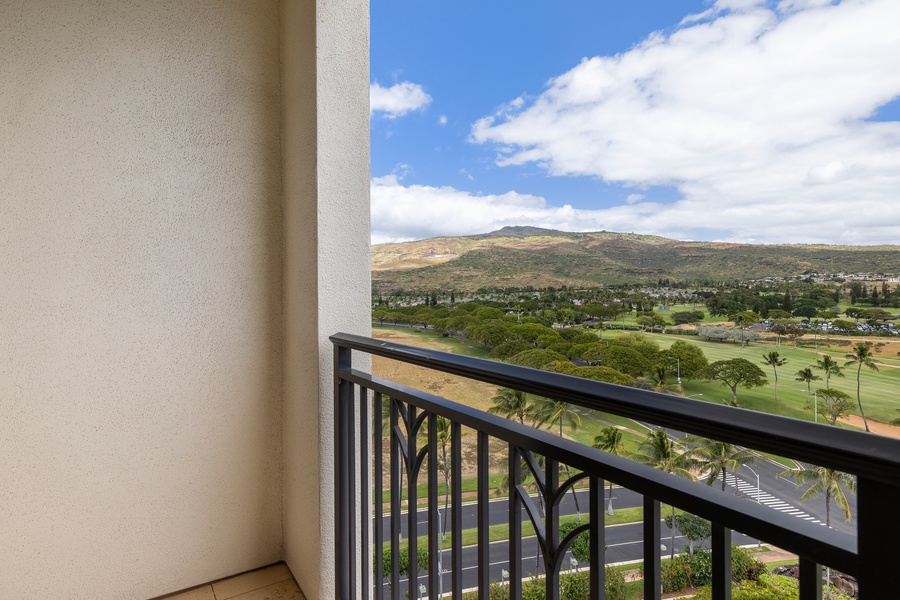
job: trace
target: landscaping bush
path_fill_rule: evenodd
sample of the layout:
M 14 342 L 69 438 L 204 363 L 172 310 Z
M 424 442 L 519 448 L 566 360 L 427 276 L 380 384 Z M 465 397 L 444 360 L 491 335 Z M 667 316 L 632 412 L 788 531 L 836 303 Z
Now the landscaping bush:
M 694 336 L 699 336 L 699 331 L 696 329 L 673 329 L 669 328 L 671 329 L 666 329 L 665 334 L 668 335 Z
M 562 600 L 590 600 L 590 573 L 586 571 L 561 575 L 560 584 L 560 595 Z M 626 587 L 623 573 L 618 569 L 607 567 L 605 571 L 606 583 L 605 587 L 607 600 L 626 600 Z
M 661 564 L 661 578 L 664 592 L 672 592 L 679 591 L 687 587 L 694 587 L 707 585 L 711 583 L 712 573 L 712 552 L 706 548 L 695 551 L 693 555 L 683 554 Z M 754 581 L 765 571 L 765 565 L 747 550 L 736 546 L 732 546 L 732 577 L 735 582 L 747 580 Z
M 661 580 L 663 591 L 666 593 L 683 590 L 690 585 L 698 585 L 698 583 L 692 583 L 692 579 L 694 558 L 700 555 L 702 551 L 698 551 L 693 557 L 689 555 L 680 555 L 672 559 L 661 564 Z
M 522 582 L 522 600 L 545 600 L 546 596 L 546 584 L 544 579 L 533 579 Z
M 757 558 L 747 549 L 732 545 L 732 566 L 733 582 L 749 580 L 756 581 L 758 577 L 766 572 L 765 565 L 762 561 Z
M 590 560 L 590 532 L 583 532 L 574 539 L 569 546 L 568 549 L 579 563 L 586 566 Z M 581 525 L 578 521 L 571 520 L 560 523 L 559 532 L 559 537 L 562 541 L 568 534 Z
M 768 575 L 762 574 L 756 582 L 746 582 L 732 589 L 732 600 L 797 600 L 799 596 L 798 586 L 792 578 L 776 575 Z M 698 591 L 695 600 L 712 600 L 711 587 L 704 587 Z
M 590 578 L 588 572 L 579 572 L 561 576 L 560 581 L 560 594 L 561 600 L 590 600 Z
M 561 600 L 590 600 L 590 574 L 586 571 L 580 572 L 563 574 L 560 578 L 560 594 Z M 626 600 L 626 586 L 623 573 L 618 569 L 607 567 L 605 571 L 606 575 L 606 600 Z M 522 600 L 546 600 L 545 580 L 542 578 L 522 581 Z M 489 596 L 491 600 L 509 600 L 509 585 L 493 582 L 490 587 Z M 478 600 L 478 591 L 472 591 L 462 595 L 463 600 Z

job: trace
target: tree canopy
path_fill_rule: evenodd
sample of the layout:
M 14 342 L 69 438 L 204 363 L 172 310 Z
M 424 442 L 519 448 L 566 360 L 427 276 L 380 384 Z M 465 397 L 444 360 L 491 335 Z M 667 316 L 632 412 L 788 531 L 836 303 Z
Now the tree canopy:
M 696 377 L 698 373 L 708 366 L 708 361 L 702 349 L 698 345 L 681 340 L 677 340 L 666 350 L 661 353 L 661 360 L 666 360 L 679 366 L 681 378 L 692 378 Z
M 718 381 L 732 390 L 732 403 L 737 405 L 737 387 L 751 388 L 765 385 L 767 381 L 763 372 L 760 368 L 746 359 L 740 358 L 722 360 L 711 363 L 702 373 L 703 377 L 709 380 Z

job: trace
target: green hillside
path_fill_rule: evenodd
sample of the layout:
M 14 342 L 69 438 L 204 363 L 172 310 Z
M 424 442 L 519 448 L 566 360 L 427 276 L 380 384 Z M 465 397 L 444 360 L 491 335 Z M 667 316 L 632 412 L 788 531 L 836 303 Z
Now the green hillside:
M 795 275 L 807 272 L 900 272 L 900 246 L 761 245 L 679 241 L 653 236 L 604 232 L 590 233 L 567 233 L 528 227 L 511 227 L 487 234 L 372 246 L 373 285 L 383 291 L 399 289 L 414 290 L 441 289 L 473 290 L 482 287 L 505 287 L 590 286 L 645 282 L 662 278 L 683 281 L 711 279 L 732 280 Z

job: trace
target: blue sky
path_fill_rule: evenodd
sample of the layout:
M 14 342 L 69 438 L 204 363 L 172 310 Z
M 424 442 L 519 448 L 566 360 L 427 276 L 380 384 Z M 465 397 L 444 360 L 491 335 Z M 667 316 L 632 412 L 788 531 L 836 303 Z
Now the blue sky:
M 515 224 L 579 231 L 630 231 L 684 239 L 737 241 L 859 244 L 900 243 L 900 32 L 900 3 L 896 0 L 748 0 L 510 1 L 378 0 L 371 2 L 372 243 L 480 233 Z

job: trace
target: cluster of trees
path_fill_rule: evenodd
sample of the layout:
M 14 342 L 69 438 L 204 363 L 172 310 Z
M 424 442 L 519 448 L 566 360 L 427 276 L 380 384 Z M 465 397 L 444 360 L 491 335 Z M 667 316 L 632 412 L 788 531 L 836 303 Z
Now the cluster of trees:
M 850 304 L 865 303 L 871 304 L 873 307 L 890 306 L 894 308 L 900 308 L 900 287 L 895 287 L 892 291 L 885 281 L 880 286 L 874 285 L 870 288 L 863 282 L 852 282 L 848 284 Z
M 830 388 L 830 377 L 844 377 L 843 371 L 845 367 L 856 367 L 857 389 L 857 406 L 864 423 L 865 429 L 869 431 L 868 424 L 861 401 L 861 379 L 862 367 L 878 372 L 871 343 L 860 343 L 855 345 L 851 351 L 845 355 L 846 362 L 842 367 L 834 358 L 826 354 L 812 366 L 797 370 L 795 380 L 807 383 L 807 399 L 806 408 L 810 408 L 812 392 L 811 385 L 813 381 L 819 381 L 823 378 L 814 373 L 813 369 L 824 373 L 825 388 L 819 388 L 815 390 L 817 410 L 827 418 L 832 426 L 836 421 L 852 409 L 852 401 L 850 395 L 842 391 Z M 784 365 L 787 359 L 779 359 L 777 352 L 773 351 L 764 356 L 764 362 L 773 366 L 777 378 L 777 367 Z M 772 364 L 773 356 L 777 363 Z M 777 400 L 777 382 L 776 384 L 776 402 Z

